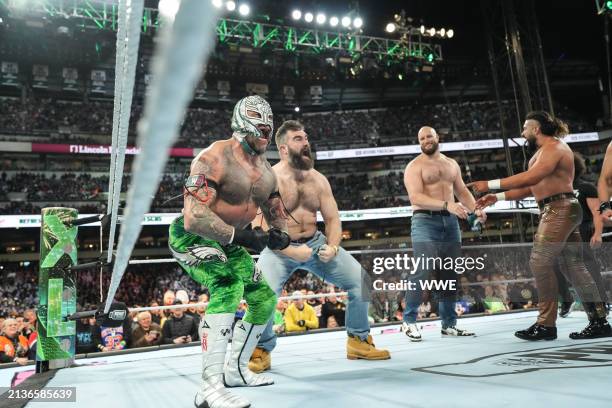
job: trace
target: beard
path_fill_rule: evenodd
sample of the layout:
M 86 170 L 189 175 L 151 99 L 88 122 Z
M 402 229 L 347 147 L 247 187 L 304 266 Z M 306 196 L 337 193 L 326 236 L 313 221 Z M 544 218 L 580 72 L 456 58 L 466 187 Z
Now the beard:
M 528 136 L 526 137 L 527 143 L 527 147 L 528 151 L 532 154 L 534 154 L 538 149 L 537 141 L 535 136 Z
M 247 135 L 244 140 L 249 147 L 259 155 L 264 154 L 266 151 L 267 145 L 264 147 L 258 146 L 258 141 L 261 139 L 257 137 L 252 135 Z
M 422 144 L 421 148 L 422 152 L 427 155 L 430 156 L 434 154 L 438 151 L 439 143 L 437 142 L 433 142 L 431 147 L 423 146 Z
M 299 151 L 294 151 L 289 148 L 289 160 L 291 167 L 300 170 L 311 170 L 314 166 L 314 160 L 312 152 L 309 146 L 308 146 Z

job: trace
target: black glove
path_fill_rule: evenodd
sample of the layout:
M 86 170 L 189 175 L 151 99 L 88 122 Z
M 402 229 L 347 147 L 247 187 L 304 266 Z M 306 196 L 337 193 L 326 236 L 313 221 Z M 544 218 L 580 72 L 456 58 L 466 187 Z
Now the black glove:
M 272 228 L 268 231 L 269 235 L 268 242 L 268 247 L 273 250 L 282 250 L 286 248 L 290 245 L 290 239 L 289 235 L 285 232 L 277 228 Z
M 234 233 L 234 237 L 231 243 L 251 248 L 257 252 L 261 252 L 268 244 L 269 238 L 269 234 L 261 229 L 259 226 L 251 230 L 243 230 L 235 229 Z
M 300 320 L 297 322 L 298 326 L 303 327 L 305 326 L 305 320 Z

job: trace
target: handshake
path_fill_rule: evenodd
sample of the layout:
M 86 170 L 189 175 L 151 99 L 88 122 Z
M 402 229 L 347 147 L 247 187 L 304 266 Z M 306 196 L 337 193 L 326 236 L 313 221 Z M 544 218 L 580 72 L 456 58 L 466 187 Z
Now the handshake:
M 266 246 L 272 250 L 282 250 L 288 247 L 290 243 L 290 238 L 287 233 L 277 228 L 272 228 L 267 231 L 265 231 L 259 227 L 257 227 L 251 230 L 241 230 L 235 229 L 232 243 L 250 248 L 260 253 Z

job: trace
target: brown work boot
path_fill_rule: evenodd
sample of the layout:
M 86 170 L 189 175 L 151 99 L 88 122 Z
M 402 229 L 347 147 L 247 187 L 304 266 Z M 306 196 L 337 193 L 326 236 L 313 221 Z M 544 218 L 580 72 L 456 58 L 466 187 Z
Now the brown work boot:
M 374 360 L 381 360 L 390 359 L 390 353 L 386 350 L 376 349 L 370 334 L 365 341 L 356 336 L 349 335 L 347 342 L 347 358 L 351 360 L 359 359 Z
M 271 357 L 270 352 L 258 347 L 256 347 L 254 351 L 248 364 L 248 368 L 255 373 L 260 373 L 264 371 L 270 370 L 271 366 Z

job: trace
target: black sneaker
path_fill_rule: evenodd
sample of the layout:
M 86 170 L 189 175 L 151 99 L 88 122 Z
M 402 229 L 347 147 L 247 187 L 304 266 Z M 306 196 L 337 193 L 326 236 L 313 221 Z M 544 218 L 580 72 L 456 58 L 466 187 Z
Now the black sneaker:
M 553 340 L 557 338 L 557 327 L 547 327 L 540 325 L 536 323 L 527 329 L 515 332 L 515 336 L 521 339 L 526 340 L 532 341 L 543 340 Z
M 593 339 L 607 337 L 612 337 L 612 328 L 608 322 L 605 318 L 600 318 L 590 322 L 586 328 L 580 332 L 574 332 L 570 333 L 569 337 L 574 340 L 585 339 Z
M 559 316 L 563 318 L 566 318 L 572 311 L 572 307 L 573 309 L 574 302 L 562 302 L 559 311 Z

